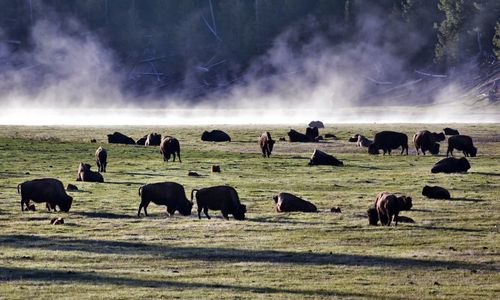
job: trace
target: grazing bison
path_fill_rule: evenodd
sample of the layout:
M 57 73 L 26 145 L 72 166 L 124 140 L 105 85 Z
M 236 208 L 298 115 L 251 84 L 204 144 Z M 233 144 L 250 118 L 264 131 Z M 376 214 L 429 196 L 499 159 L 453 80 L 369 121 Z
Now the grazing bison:
M 439 161 L 432 167 L 431 172 L 434 173 L 454 173 L 467 172 L 467 170 L 471 167 L 467 159 L 464 157 L 457 159 L 453 157 L 449 157 L 443 159 Z
M 77 181 L 92 182 L 104 182 L 103 176 L 100 173 L 90 170 L 92 165 L 81 162 L 78 169 L 76 182 Z
M 114 132 L 113 134 L 109 134 L 107 135 L 108 139 L 108 143 L 125 144 L 135 144 L 135 141 L 131 138 L 119 132 Z
M 378 210 L 374 207 L 372 207 L 368 209 L 367 212 L 369 223 L 371 225 L 377 226 L 379 219 L 377 211 Z
M 161 135 L 162 134 L 153 133 L 149 133 L 151 134 L 148 134 L 144 145 L 147 146 L 158 146 L 160 145 L 162 140 Z
M 310 127 L 306 128 L 306 136 L 308 136 L 311 141 L 316 141 L 317 137 L 319 137 L 319 131 L 317 127 Z
M 324 124 L 322 123 L 324 122 L 318 121 L 311 121 L 308 125 L 308 127 L 324 128 L 325 128 Z
M 170 136 L 166 136 L 162 141 L 160 145 L 160 153 L 161 153 L 163 157 L 163 161 L 167 161 L 169 160 L 171 155 L 173 155 L 173 161 L 175 162 L 176 157 L 176 153 L 179 160 L 179 162 L 181 162 L 180 151 L 180 145 L 179 141 L 175 138 Z
M 43 178 L 41 179 L 36 179 L 29 181 L 25 181 L 17 186 L 17 190 L 21 197 L 21 210 L 24 211 L 24 204 L 28 209 L 30 206 L 29 201 L 31 200 L 36 203 L 40 203 L 45 202 L 48 210 L 52 209 L 55 211 L 57 205 L 61 211 L 68 212 L 70 209 L 72 204 L 73 198 L 66 194 L 62 182 L 53 178 Z
M 408 138 L 406 134 L 397 132 L 389 131 L 383 131 L 376 134 L 373 142 L 368 148 L 368 152 L 371 154 L 379 154 L 379 149 L 383 150 L 384 156 L 387 152 L 390 156 L 392 150 L 401 147 L 401 154 L 403 154 L 405 150 L 408 156 Z
M 193 203 L 186 198 L 184 187 L 178 183 L 172 182 L 162 182 L 158 183 L 147 184 L 140 187 L 138 192 L 141 199 L 141 201 L 138 212 L 138 217 L 143 208 L 145 216 L 148 216 L 147 209 L 150 202 L 152 202 L 158 205 L 165 205 L 168 214 L 171 216 L 177 211 L 184 216 L 190 215 Z
M 107 152 L 104 148 L 100 147 L 96 150 L 96 151 L 95 155 L 97 167 L 98 167 L 98 172 L 106 172 L 107 160 Z
M 459 135 L 460 133 L 459 134 L 458 130 L 450 128 L 449 129 L 448 127 L 443 129 L 445 135 Z
M 356 146 L 359 147 L 369 147 L 373 142 L 362 135 L 358 135 L 357 140 Z
M 211 168 L 211 172 L 214 173 L 220 173 L 221 171 L 221 169 L 219 165 L 212 165 Z
M 386 192 L 382 192 L 377 195 L 375 202 L 375 207 L 377 211 L 378 217 L 382 225 L 390 226 L 391 222 L 394 217 L 395 226 L 397 226 L 399 212 L 405 210 L 410 210 L 412 207 L 412 198 L 404 196 L 398 197 L 396 195 Z
M 358 136 L 359 138 L 360 134 L 355 134 L 347 140 L 350 142 L 357 142 L 358 140 Z
M 262 153 L 263 157 L 270 157 L 272 151 L 274 146 L 275 142 L 272 138 L 270 133 L 266 131 L 267 132 L 262 133 L 262 134 L 259 139 L 259 143 Z
M 208 214 L 208 209 L 215 210 L 221 210 L 224 219 L 228 220 L 231 213 L 236 220 L 245 220 L 246 206 L 241 204 L 237 193 L 233 187 L 227 186 L 214 186 L 212 187 L 197 189 L 193 189 L 191 193 L 191 201 L 193 201 L 193 196 L 196 191 L 197 208 L 199 220 L 201 217 L 201 211 L 203 210 L 208 219 L 212 218 Z
M 315 140 L 313 139 L 312 139 L 308 136 L 297 131 L 293 129 L 291 129 L 288 133 L 289 138 L 290 142 L 311 142 Z
M 463 151 L 463 153 L 466 157 L 468 156 L 475 157 L 477 154 L 477 149 L 473 144 L 472 139 L 470 136 L 462 135 L 454 135 L 456 136 L 451 136 L 448 140 L 448 142 L 447 157 L 450 153 L 453 157 L 453 150 L 456 149 L 460 151 Z
M 229 142 L 232 140 L 231 139 L 229 135 L 223 131 L 219 130 L 213 130 L 209 132 L 208 131 L 204 131 L 201 138 L 202 141 L 223 142 L 227 141 Z
M 325 165 L 342 166 L 343 162 L 337 159 L 333 156 L 326 153 L 317 149 L 313 152 L 313 153 L 309 161 L 308 165 Z
M 432 199 L 449 199 L 451 198 L 450 194 L 448 190 L 442 187 L 436 186 L 429 186 L 425 185 L 422 191 L 422 195 Z
M 439 149 L 440 145 L 436 142 L 434 135 L 430 131 L 426 130 L 422 130 L 424 131 L 419 131 L 413 136 L 413 140 L 418 156 L 420 153 L 420 149 L 422 152 L 424 156 L 428 150 L 431 154 L 436 155 L 439 153 Z
M 138 140 L 137 140 L 136 144 L 138 145 L 142 145 L 144 146 L 146 142 L 148 135 L 146 135 L 144 136 Z
M 276 205 L 276 212 L 292 212 L 296 211 L 303 212 L 317 212 L 317 207 L 310 202 L 302 199 L 292 194 L 283 192 L 274 196 L 273 199 Z

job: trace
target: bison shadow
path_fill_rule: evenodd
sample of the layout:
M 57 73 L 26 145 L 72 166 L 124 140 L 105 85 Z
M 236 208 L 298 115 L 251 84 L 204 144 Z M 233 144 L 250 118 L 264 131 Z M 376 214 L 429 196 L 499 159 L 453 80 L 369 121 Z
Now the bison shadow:
M 137 217 L 136 215 L 118 214 L 112 213 L 92 212 L 75 212 L 74 215 L 77 215 L 90 218 L 96 218 L 115 219 L 136 219 Z
M 462 228 L 446 227 L 440 226 L 422 225 L 414 225 L 413 228 L 418 228 L 428 230 L 441 230 L 445 231 L 464 232 L 482 232 L 486 230 L 478 229 Z
M 486 200 L 480 199 L 469 198 L 461 197 L 453 197 L 448 200 L 457 201 L 474 202 L 483 202 Z
M 139 182 L 120 182 L 114 181 L 116 182 L 108 181 L 101 184 L 108 184 L 125 185 L 142 185 L 145 183 Z
M 161 257 L 191 261 L 195 260 L 206 261 L 264 263 L 298 264 L 307 265 L 331 265 L 405 268 L 411 267 L 425 269 L 435 269 L 439 268 L 468 270 L 473 269 L 496 270 L 496 266 L 480 263 L 475 263 L 447 260 L 431 260 L 423 259 L 359 254 L 325 253 L 269 250 L 256 250 L 229 248 L 203 247 L 164 245 L 152 243 L 110 240 L 84 239 L 71 239 L 30 235 L 0 235 L 0 243 L 3 247 L 18 248 L 41 249 L 53 251 L 77 251 L 101 254 L 144 255 L 149 256 L 153 255 Z
M 151 173 L 131 172 L 117 172 L 115 173 L 128 175 L 135 176 L 143 176 L 160 177 L 164 177 L 168 175 L 166 174 Z
M 471 174 L 475 174 L 487 176 L 500 176 L 500 173 L 486 172 L 468 172 Z

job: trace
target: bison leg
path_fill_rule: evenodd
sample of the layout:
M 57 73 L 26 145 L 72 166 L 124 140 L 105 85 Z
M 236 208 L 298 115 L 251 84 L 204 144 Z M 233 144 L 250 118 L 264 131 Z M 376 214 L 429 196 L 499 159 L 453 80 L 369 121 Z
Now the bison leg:
M 171 218 L 174 214 L 175 212 L 175 207 L 171 207 L 173 206 L 169 207 L 167 205 L 167 212 Z
M 182 162 L 181 159 L 180 152 L 181 151 L 177 152 L 177 154 L 180 164 Z
M 399 215 L 398 211 L 396 214 L 395 212 L 394 219 L 395 226 L 397 226 L 398 222 L 398 213 Z
M 26 204 L 27 209 L 29 204 L 29 199 L 27 199 L 24 197 L 22 197 L 21 200 L 21 210 L 24 211 L 24 206 L 25 202 Z
M 204 207 L 203 209 L 204 213 L 207 217 L 208 219 L 212 219 L 211 218 L 208 213 L 208 207 Z
M 198 206 L 197 211 L 198 211 L 198 215 L 199 219 L 201 219 L 201 215 L 202 207 Z

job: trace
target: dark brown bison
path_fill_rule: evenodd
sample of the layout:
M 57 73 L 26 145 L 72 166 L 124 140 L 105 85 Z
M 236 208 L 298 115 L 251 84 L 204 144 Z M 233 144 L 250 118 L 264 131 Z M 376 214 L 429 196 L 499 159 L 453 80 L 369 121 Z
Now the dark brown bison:
M 211 172 L 214 173 L 220 173 L 221 171 L 221 169 L 219 165 L 212 165 L 211 168 Z
M 317 137 L 319 137 L 319 131 L 317 127 L 310 127 L 306 128 L 306 136 L 308 136 L 311 141 L 317 141 Z
M 344 163 L 333 156 L 326 153 L 317 149 L 313 152 L 313 153 L 309 161 L 308 165 L 325 165 L 342 166 L 343 164 Z
M 147 146 L 158 146 L 160 145 L 162 140 L 161 135 L 162 134 L 153 133 L 149 133 L 151 134 L 148 134 L 144 145 Z
M 422 191 L 422 195 L 432 199 L 449 199 L 451 198 L 450 194 L 448 190 L 442 187 L 436 186 L 429 186 L 425 185 Z
M 446 138 L 445 134 L 443 132 L 437 133 L 436 132 L 432 132 L 431 134 L 435 141 L 438 142 L 444 141 Z
M 113 134 L 109 134 L 107 135 L 108 139 L 108 143 L 125 144 L 135 144 L 135 141 L 131 138 L 119 132 L 114 132 Z
M 95 155 L 97 167 L 98 167 L 98 172 L 106 172 L 107 160 L 107 152 L 104 148 L 100 147 L 96 150 L 96 151 Z
M 179 141 L 175 138 L 170 136 L 166 136 L 162 141 L 160 145 L 160 153 L 161 153 L 163 157 L 163 161 L 167 161 L 169 160 L 171 155 L 173 156 L 173 161 L 175 161 L 177 155 L 179 162 L 181 162 L 180 149 L 180 145 Z
M 141 199 L 141 201 L 138 212 L 138 217 L 143 208 L 145 216 L 148 216 L 147 209 L 150 202 L 152 202 L 158 205 L 165 205 L 168 214 L 171 216 L 177 211 L 184 216 L 190 215 L 193 203 L 186 198 L 184 187 L 180 184 L 173 182 L 162 182 L 158 183 L 147 184 L 140 187 L 138 192 Z
M 456 149 L 460 151 L 463 151 L 463 153 L 466 157 L 468 156 L 475 157 L 477 154 L 477 149 L 473 144 L 472 138 L 470 136 L 462 135 L 456 135 L 449 137 L 448 142 L 447 157 L 450 153 L 453 157 L 453 150 Z
M 398 197 L 396 195 L 386 192 L 382 192 L 377 195 L 375 202 L 375 207 L 377 211 L 378 217 L 382 225 L 389 226 L 394 218 L 395 226 L 397 226 L 399 212 L 405 210 L 410 210 L 412 207 L 412 198 L 404 196 Z
M 318 121 L 311 121 L 308 125 L 308 127 L 324 128 L 325 128 L 324 124 L 322 123 L 324 122 Z
M 262 153 L 263 157 L 270 157 L 271 154 L 274 146 L 275 142 L 272 138 L 270 133 L 266 131 L 267 132 L 262 133 L 262 134 L 259 139 L 259 143 Z
M 368 209 L 367 212 L 369 223 L 371 225 L 377 226 L 379 219 L 377 211 L 378 210 L 374 207 L 372 207 Z
M 45 202 L 48 210 L 52 209 L 55 211 L 57 205 L 63 212 L 68 212 L 71 207 L 73 199 L 71 196 L 67 195 L 62 182 L 57 179 L 51 178 L 43 178 L 23 182 L 17 186 L 17 190 L 21 197 L 21 210 L 24 211 L 24 205 L 29 208 L 30 200 L 36 203 L 41 203 Z
M 148 135 L 146 135 L 141 138 L 137 140 L 136 144 L 138 145 L 142 145 L 144 146 L 147 139 Z
M 406 134 L 397 132 L 389 131 L 383 131 L 376 134 L 373 142 L 368 148 L 368 152 L 371 154 L 379 154 L 379 149 L 383 150 L 384 156 L 387 152 L 390 156 L 392 150 L 401 147 L 401 154 L 403 154 L 405 150 L 408 156 L 408 138 Z
M 310 202 L 300 198 L 292 194 L 283 192 L 274 196 L 273 199 L 276 205 L 276 212 L 294 212 L 296 211 L 301 212 L 317 212 L 317 207 Z
M 204 131 L 201 138 L 202 141 L 223 142 L 230 142 L 231 140 L 230 136 L 226 133 L 224 131 L 218 130 L 213 130 L 209 132 L 208 131 Z
M 435 137 L 431 132 L 427 130 L 422 130 L 424 131 L 419 131 L 413 136 L 413 140 L 418 156 L 420 153 L 420 149 L 425 156 L 427 150 L 428 151 L 432 154 L 436 156 L 439 152 L 439 149 L 440 145 L 436 142 Z
M 103 176 L 100 173 L 90 170 L 92 165 L 81 162 L 78 169 L 76 182 L 77 181 L 92 182 L 104 182 Z
M 290 142 L 312 142 L 315 140 L 313 139 L 312 139 L 308 136 L 297 131 L 293 129 L 291 129 L 288 133 L 289 138 Z
M 194 192 L 197 202 L 197 206 L 198 216 L 201 220 L 201 211 L 203 210 L 208 219 L 212 218 L 208 214 L 208 209 L 213 210 L 221 210 L 224 219 L 228 220 L 231 213 L 236 220 L 245 220 L 246 206 L 241 204 L 237 193 L 233 187 L 227 186 L 215 186 L 211 187 L 199 189 L 193 189 L 191 193 L 191 201 L 193 201 Z
M 337 136 L 331 133 L 327 133 L 323 136 L 326 138 L 330 138 L 334 140 L 338 140 Z
M 439 161 L 432 167 L 431 172 L 434 173 L 454 173 L 467 172 L 467 170 L 471 167 L 469 162 L 468 161 L 465 157 L 463 157 L 459 159 L 453 157 L 449 157 L 443 159 Z
M 445 135 L 458 135 L 460 134 L 458 130 L 450 128 L 449 129 L 448 127 L 443 129 Z

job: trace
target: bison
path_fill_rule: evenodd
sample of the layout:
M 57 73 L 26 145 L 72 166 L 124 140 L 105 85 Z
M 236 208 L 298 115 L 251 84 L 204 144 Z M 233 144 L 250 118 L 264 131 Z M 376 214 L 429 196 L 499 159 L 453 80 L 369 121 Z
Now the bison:
M 419 131 L 413 136 L 413 140 L 418 156 L 420 153 L 420 149 L 422 152 L 424 156 L 428 150 L 431 154 L 436 155 L 439 153 L 439 149 L 440 145 L 436 142 L 436 138 L 434 134 L 427 130 L 422 130 L 424 131 Z
M 408 138 L 406 134 L 397 132 L 389 131 L 383 131 L 376 134 L 373 142 L 368 148 L 368 152 L 371 154 L 379 154 L 379 149 L 383 150 L 384 156 L 387 152 L 390 156 L 392 150 L 401 147 L 401 154 L 403 154 L 405 150 L 408 156 Z
M 324 128 L 325 128 L 324 124 L 322 123 L 324 122 L 318 121 L 311 121 L 308 125 L 308 127 Z
M 378 210 L 374 207 L 372 207 L 368 209 L 367 212 L 369 223 L 371 225 L 377 226 L 379 219 L 377 211 Z
M 180 184 L 173 182 L 161 182 L 157 183 L 147 184 L 140 187 L 138 191 L 141 201 L 138 212 L 138 216 L 140 216 L 141 210 L 144 209 L 144 215 L 148 217 L 147 208 L 150 202 L 152 202 L 158 205 L 165 205 L 168 214 L 171 216 L 177 211 L 184 216 L 190 215 L 193 203 L 186 198 L 184 187 Z
M 176 155 L 181 163 L 180 151 L 180 145 L 179 141 L 175 138 L 170 136 L 166 136 L 162 141 L 160 145 L 160 153 L 161 153 L 163 157 L 163 161 L 167 161 L 169 160 L 171 155 L 173 155 L 173 160 L 175 163 Z
M 153 133 L 151 133 L 147 135 L 146 140 L 144 144 L 146 146 L 158 146 L 160 145 L 162 140 L 161 135 L 162 134 Z
M 283 192 L 274 196 L 273 199 L 276 205 L 276 212 L 292 212 L 296 211 L 303 212 L 317 212 L 317 207 L 310 202 L 302 199 L 292 194 Z
M 108 143 L 125 144 L 135 144 L 135 141 L 131 138 L 119 132 L 114 132 L 113 134 L 109 134 L 107 135 L 108 139 Z
M 436 186 L 429 186 L 425 185 L 422 191 L 422 195 L 432 199 L 446 199 L 446 200 L 451 198 L 450 194 L 448 190 L 442 187 Z
M 308 136 L 297 131 L 293 129 L 291 129 L 288 133 L 289 138 L 290 142 L 312 142 L 315 140 L 313 139 L 312 139 Z
M 308 164 L 309 166 L 314 165 L 325 165 L 342 166 L 343 164 L 344 163 L 333 156 L 326 153 L 317 149 L 313 152 Z
M 356 145 L 358 147 L 369 147 L 373 142 L 362 135 L 358 135 Z
M 317 127 L 310 127 L 306 128 L 306 136 L 308 136 L 311 141 L 317 141 L 317 139 L 319 136 L 319 131 Z
M 100 173 L 90 170 L 92 165 L 81 162 L 78 169 L 76 182 L 77 181 L 92 182 L 104 182 L 103 176 Z
M 96 150 L 96 151 L 95 155 L 97 167 L 98 167 L 98 172 L 106 172 L 107 160 L 107 152 L 104 148 L 100 147 Z
M 230 136 L 226 133 L 224 131 L 218 130 L 213 130 L 209 132 L 208 131 L 204 131 L 201 138 L 202 141 L 222 142 L 226 142 L 224 141 L 230 142 L 231 140 Z
M 193 189 L 191 193 L 191 201 L 193 201 L 194 192 L 197 202 L 198 219 L 201 219 L 201 211 L 203 210 L 205 215 L 209 219 L 211 218 L 208 213 L 208 209 L 215 210 L 221 210 L 224 219 L 228 220 L 231 213 L 236 220 L 245 220 L 246 206 L 241 204 L 237 193 L 233 187 L 227 186 L 214 186 L 200 189 Z
M 144 146 L 146 142 L 148 135 L 143 136 L 142 138 L 138 139 L 136 143 L 137 145 L 141 145 Z
M 262 133 L 262 134 L 259 139 L 259 143 L 262 153 L 263 157 L 270 157 L 272 151 L 274 146 L 275 142 L 272 138 L 270 133 L 266 131 L 267 132 Z
M 24 204 L 28 209 L 30 206 L 29 201 L 31 200 L 36 203 L 40 203 L 45 202 L 48 210 L 52 209 L 56 212 L 56 205 L 61 210 L 67 213 L 70 209 L 72 204 L 73 198 L 67 194 L 61 181 L 53 178 L 43 178 L 23 182 L 17 186 L 17 190 L 21 197 L 21 210 L 24 211 Z
M 443 159 L 439 161 L 432 167 L 431 172 L 434 173 L 454 173 L 467 172 L 467 170 L 471 168 L 470 164 L 466 158 L 464 157 L 457 159 L 453 157 L 449 157 Z
M 349 138 L 348 141 L 351 142 L 357 142 L 358 140 L 358 136 L 359 138 L 360 134 L 355 134 Z
M 448 140 L 448 142 L 447 157 L 450 153 L 453 157 L 453 150 L 456 149 L 460 151 L 463 151 L 463 153 L 466 157 L 468 156 L 475 157 L 477 154 L 477 149 L 473 144 L 472 139 L 470 136 L 464 135 L 453 135 L 455 136 L 451 136 Z
M 382 192 L 377 195 L 375 202 L 375 207 L 377 211 L 378 217 L 382 225 L 389 226 L 394 218 L 395 226 L 397 226 L 399 212 L 405 210 L 410 210 L 412 207 L 412 198 L 404 196 L 398 197 L 396 195 L 386 192 Z
M 450 128 L 449 129 L 448 127 L 443 129 L 445 135 L 458 135 L 460 134 L 458 130 Z

